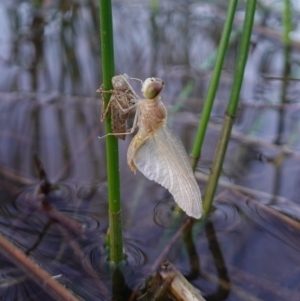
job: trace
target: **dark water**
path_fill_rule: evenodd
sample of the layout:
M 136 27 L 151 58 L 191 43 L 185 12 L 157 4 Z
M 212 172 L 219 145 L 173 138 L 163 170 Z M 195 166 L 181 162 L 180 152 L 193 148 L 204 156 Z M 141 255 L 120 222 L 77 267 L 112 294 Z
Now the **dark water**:
M 108 254 L 105 244 L 108 225 L 105 139 L 97 139 L 105 133 L 99 121 L 101 100 L 95 93 L 101 83 L 100 45 L 98 27 L 98 8 L 95 1 L 77 2 L 45 2 L 41 7 L 20 0 L 0 4 L 0 164 L 0 233 L 8 239 L 83 300 L 127 300 L 136 286 L 140 287 L 156 268 L 158 260 L 169 259 L 202 294 L 208 300 L 299 300 L 300 246 L 299 167 L 300 153 L 299 124 L 300 107 L 298 97 L 300 88 L 299 81 L 294 80 L 285 85 L 281 79 L 284 69 L 283 49 L 279 40 L 254 28 L 253 43 L 241 93 L 241 104 L 229 146 L 213 211 L 205 224 L 195 222 L 191 232 L 184 232 L 174 239 L 184 221 L 174 226 L 170 217 L 175 202 L 165 189 L 143 177 L 140 173 L 132 174 L 126 162 L 126 153 L 131 137 L 119 143 L 124 247 L 127 258 L 119 274 L 113 273 L 107 260 Z M 114 18 L 116 74 L 123 73 L 142 79 L 151 76 L 162 77 L 166 83 L 163 98 L 169 112 L 169 124 L 181 138 L 187 150 L 191 149 L 213 64 L 213 56 L 220 38 L 226 5 L 162 1 L 157 10 L 147 2 L 114 2 Z M 201 192 L 206 188 L 205 176 L 209 171 L 230 89 L 238 42 L 238 38 L 231 43 L 220 85 L 197 174 Z M 54 300 L 48 293 L 37 285 L 10 260 L 1 255 L 0 300 Z M 40 199 L 41 183 L 34 160 L 34 154 L 38 155 L 52 184 L 47 199 Z M 257 27 L 265 19 L 275 32 L 281 30 L 280 17 L 275 9 L 269 15 L 258 9 Z M 297 44 L 291 53 L 291 77 L 299 78 L 299 48 Z

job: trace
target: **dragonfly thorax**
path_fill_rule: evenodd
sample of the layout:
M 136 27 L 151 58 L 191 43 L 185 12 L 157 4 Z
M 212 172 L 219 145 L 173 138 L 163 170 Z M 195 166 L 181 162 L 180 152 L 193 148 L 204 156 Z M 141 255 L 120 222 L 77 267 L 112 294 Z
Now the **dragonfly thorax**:
M 139 111 L 140 109 L 139 130 L 140 132 L 144 132 L 150 135 L 155 133 L 160 127 L 164 125 L 167 117 L 167 113 L 165 107 L 162 102 L 161 103 L 160 97 L 158 97 L 154 99 L 147 99 L 140 103 Z

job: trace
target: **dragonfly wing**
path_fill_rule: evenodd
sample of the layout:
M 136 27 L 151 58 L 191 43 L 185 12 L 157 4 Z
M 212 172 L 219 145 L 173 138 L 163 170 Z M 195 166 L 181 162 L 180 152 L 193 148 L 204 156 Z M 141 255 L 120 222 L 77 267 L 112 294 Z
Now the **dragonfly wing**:
M 137 168 L 148 178 L 155 181 L 168 189 L 181 209 L 182 209 L 190 216 L 196 218 L 200 218 L 202 211 L 202 204 L 200 191 L 192 170 L 190 164 L 187 154 L 181 142 L 166 126 L 162 126 L 155 134 L 155 135 L 148 138 L 135 153 L 133 160 Z

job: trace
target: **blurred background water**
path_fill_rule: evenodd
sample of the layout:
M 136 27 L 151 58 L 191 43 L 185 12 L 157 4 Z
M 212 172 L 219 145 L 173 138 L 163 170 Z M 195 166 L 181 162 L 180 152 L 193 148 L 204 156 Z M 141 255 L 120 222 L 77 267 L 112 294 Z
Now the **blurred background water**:
M 169 241 L 165 236 L 178 230 L 170 227 L 170 214 L 175 202 L 165 189 L 143 177 L 142 173 L 132 174 L 126 163 L 126 153 L 131 137 L 119 143 L 124 240 L 127 263 L 122 272 L 123 281 L 117 293 L 113 288 L 107 261 L 107 251 L 104 245 L 108 223 L 105 148 L 105 139 L 97 139 L 105 133 L 100 121 L 101 99 L 96 91 L 102 83 L 98 4 L 95 0 L 2 1 L 0 5 L 0 188 L 1 195 L 0 218 L 0 232 L 51 274 L 84 300 L 120 300 L 128 300 L 133 289 L 150 275 L 155 261 Z M 292 1 L 293 8 L 291 37 L 293 44 L 290 55 L 288 80 L 283 80 L 285 67 L 284 49 L 281 41 L 283 1 L 258 1 L 249 57 L 240 98 L 239 111 L 229 145 L 213 212 L 204 227 L 195 223 L 193 230 L 193 245 L 188 244 L 183 236 L 173 246 L 166 257 L 210 300 L 299 300 L 300 243 L 299 239 L 300 127 L 300 83 L 300 7 L 298 1 Z M 191 148 L 210 78 L 227 8 L 228 1 L 113 1 L 114 35 L 116 74 L 126 73 L 135 78 L 160 77 L 166 82 L 162 97 L 169 113 L 169 125 L 181 138 L 187 150 Z M 203 192 L 211 164 L 230 90 L 244 13 L 245 1 L 240 1 L 220 84 L 196 175 Z M 1 257 L 0 300 L 54 300 L 35 284 L 10 261 Z M 84 231 L 75 229 L 67 223 L 63 226 L 37 202 L 36 195 L 41 183 L 34 160 L 34 154 L 38 155 L 52 184 L 47 201 L 53 210 L 84 224 Z M 137 82 L 134 87 L 138 92 L 140 87 Z

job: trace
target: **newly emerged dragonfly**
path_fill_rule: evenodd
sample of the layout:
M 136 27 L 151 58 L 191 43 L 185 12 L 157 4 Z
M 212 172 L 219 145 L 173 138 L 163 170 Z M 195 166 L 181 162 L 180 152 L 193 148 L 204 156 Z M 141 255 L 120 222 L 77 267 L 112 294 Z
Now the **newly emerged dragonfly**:
M 123 112 L 130 107 L 135 103 L 134 99 L 136 98 L 135 93 L 129 84 L 129 77 L 125 74 L 123 75 L 118 75 L 113 77 L 112 80 L 113 90 L 109 91 L 103 91 L 102 86 L 96 91 L 102 94 L 102 100 L 103 98 L 103 93 L 110 93 L 112 94 L 109 102 L 104 112 L 104 100 L 102 101 L 102 105 L 101 122 L 103 122 L 107 116 L 110 111 L 111 115 L 111 119 L 112 131 L 114 133 L 115 137 L 120 139 L 125 140 L 126 135 L 122 134 L 127 131 L 127 121 L 129 112 Z
M 196 181 L 186 152 L 179 138 L 169 130 L 166 124 L 167 118 L 167 112 L 165 107 L 161 100 L 160 94 L 164 86 L 164 82 L 160 79 L 156 78 L 150 78 L 146 79 L 142 86 L 142 93 L 145 99 L 141 99 L 131 87 L 126 77 L 123 77 L 134 99 L 134 105 L 128 107 L 128 101 L 125 107 L 116 99 L 115 103 L 124 115 L 126 114 L 136 106 L 136 114 L 134 120 L 132 129 L 127 132 L 115 132 L 107 135 L 126 135 L 134 132 L 135 128 L 140 128 L 132 140 L 129 146 L 127 154 L 127 161 L 130 168 L 135 173 L 138 168 L 148 179 L 155 181 L 170 191 L 178 205 L 182 209 L 190 216 L 196 218 L 200 218 L 202 214 L 202 205 L 200 189 Z
M 169 130 L 166 124 L 167 118 L 167 112 L 160 95 L 164 85 L 163 81 L 157 78 L 149 78 L 142 84 L 142 93 L 146 99 L 141 100 L 137 100 L 137 109 L 135 123 L 139 128 L 137 133 L 132 140 L 128 148 L 127 157 L 128 164 L 133 172 L 140 170 L 148 179 L 153 180 L 168 189 L 181 209 L 182 209 L 190 216 L 196 218 L 200 218 L 202 214 L 202 205 L 200 189 L 196 181 L 186 152 L 179 138 Z

